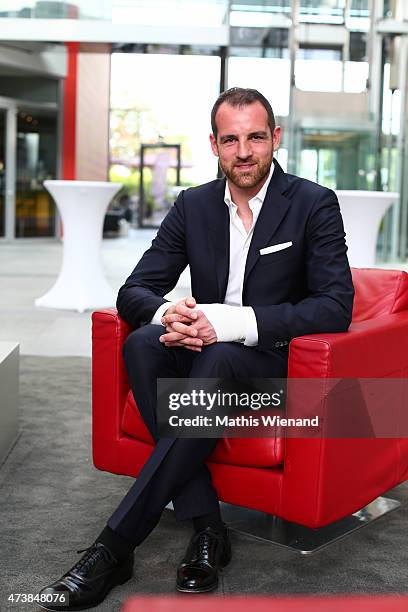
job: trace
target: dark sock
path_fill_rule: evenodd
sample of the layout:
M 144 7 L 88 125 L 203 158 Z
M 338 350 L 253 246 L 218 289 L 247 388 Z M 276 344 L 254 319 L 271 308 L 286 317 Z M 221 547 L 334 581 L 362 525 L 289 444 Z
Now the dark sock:
M 200 531 L 206 528 L 206 527 L 210 527 L 219 532 L 224 534 L 225 527 L 219 510 L 208 514 L 193 518 L 193 525 L 196 532 Z
M 100 542 L 106 546 L 117 560 L 121 561 L 128 557 L 129 555 L 133 553 L 135 546 L 134 544 L 121 536 L 107 526 L 106 526 L 96 539 L 96 542 Z

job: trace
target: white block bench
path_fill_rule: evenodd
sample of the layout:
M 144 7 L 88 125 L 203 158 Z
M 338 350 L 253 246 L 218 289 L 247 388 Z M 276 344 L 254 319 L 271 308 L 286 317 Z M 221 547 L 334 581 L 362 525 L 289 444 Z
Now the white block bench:
M 0 466 L 11 449 L 18 435 L 18 401 L 19 379 L 19 343 L 0 341 Z

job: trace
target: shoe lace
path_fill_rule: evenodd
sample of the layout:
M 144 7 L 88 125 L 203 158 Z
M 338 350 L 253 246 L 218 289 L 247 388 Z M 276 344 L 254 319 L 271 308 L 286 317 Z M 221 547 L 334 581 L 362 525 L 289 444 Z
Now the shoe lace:
M 75 569 L 78 573 L 85 574 L 93 567 L 102 556 L 106 558 L 106 556 L 103 548 L 96 545 L 97 544 L 92 544 L 90 547 L 83 549 L 77 551 L 77 553 L 86 553 L 77 563 L 75 566 Z
M 210 549 L 210 544 L 214 542 L 208 535 L 204 533 L 200 533 L 199 535 L 198 542 L 198 548 L 200 556 L 208 556 Z
M 213 532 L 210 534 L 204 531 L 197 533 L 195 540 L 196 550 L 200 558 L 209 559 L 213 550 L 214 552 L 218 542 L 223 537 Z

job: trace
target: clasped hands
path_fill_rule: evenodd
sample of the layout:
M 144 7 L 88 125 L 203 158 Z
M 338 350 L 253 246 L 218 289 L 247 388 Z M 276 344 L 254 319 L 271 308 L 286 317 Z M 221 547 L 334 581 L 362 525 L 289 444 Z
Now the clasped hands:
M 158 338 L 166 347 L 183 347 L 196 352 L 201 352 L 202 348 L 213 343 L 217 342 L 217 336 L 214 328 L 203 312 L 199 310 L 193 310 L 196 305 L 196 300 L 192 297 L 187 297 L 167 309 L 161 320 L 162 324 L 166 327 L 166 332 Z

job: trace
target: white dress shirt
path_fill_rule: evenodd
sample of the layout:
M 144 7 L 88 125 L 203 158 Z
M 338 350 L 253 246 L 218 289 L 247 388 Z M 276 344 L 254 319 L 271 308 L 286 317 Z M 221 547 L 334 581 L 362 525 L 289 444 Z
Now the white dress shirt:
M 229 185 L 227 180 L 225 189 L 224 202 L 228 206 L 230 219 L 230 263 L 228 283 L 224 303 L 202 304 L 197 304 L 194 310 L 201 310 L 206 316 L 214 328 L 216 333 L 218 342 L 234 341 L 243 343 L 247 346 L 256 346 L 258 342 L 258 331 L 256 319 L 253 308 L 248 306 L 242 306 L 242 296 L 243 284 L 246 261 L 256 222 L 263 204 L 268 187 L 273 173 L 274 167 L 273 162 L 268 178 L 258 193 L 247 202 L 252 212 L 252 225 L 247 233 L 238 213 L 238 208 L 232 200 Z M 161 324 L 161 319 L 164 313 L 173 303 L 166 302 L 160 306 L 152 318 L 151 323 L 156 324 Z

